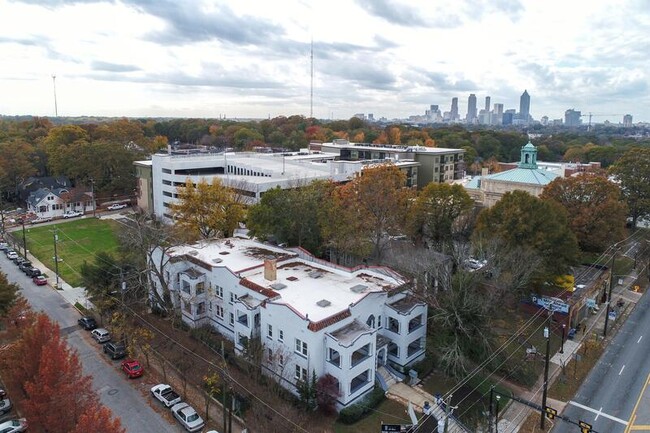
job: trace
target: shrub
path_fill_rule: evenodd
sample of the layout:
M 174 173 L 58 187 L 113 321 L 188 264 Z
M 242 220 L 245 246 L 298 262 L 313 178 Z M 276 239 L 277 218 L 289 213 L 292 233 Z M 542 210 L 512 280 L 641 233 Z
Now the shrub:
M 352 405 L 340 411 L 338 421 L 344 424 L 352 424 L 358 421 L 364 417 L 369 413 L 385 399 L 385 395 L 384 392 L 379 385 L 375 382 L 375 388 L 363 399 L 361 403 Z
M 422 379 L 432 372 L 435 366 L 435 360 L 432 355 L 431 357 L 428 353 L 423 360 L 413 365 L 411 368 L 417 372 L 420 379 Z

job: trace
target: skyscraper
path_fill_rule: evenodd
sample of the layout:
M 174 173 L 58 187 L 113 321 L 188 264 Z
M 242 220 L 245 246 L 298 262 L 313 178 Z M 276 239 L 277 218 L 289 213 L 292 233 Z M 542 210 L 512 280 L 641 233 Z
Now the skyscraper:
M 528 124 L 530 117 L 530 97 L 526 89 L 520 97 L 520 109 L 519 111 L 520 119 Z
M 490 104 L 491 98 L 490 96 L 486 96 L 485 101 L 485 111 L 488 112 L 490 111 Z
M 468 110 L 467 112 L 466 121 L 472 123 L 477 116 L 477 100 L 475 94 L 470 94 L 469 98 L 468 99 Z
M 569 109 L 565 111 L 565 126 L 572 126 L 570 127 L 580 126 L 581 122 L 581 111 L 577 111 L 573 109 Z
M 452 98 L 452 99 L 450 115 L 451 121 L 455 121 L 459 118 L 458 105 L 458 99 L 459 98 L 456 97 Z
M 633 116 L 630 114 L 625 114 L 623 118 L 623 123 L 624 127 L 632 127 L 633 123 Z

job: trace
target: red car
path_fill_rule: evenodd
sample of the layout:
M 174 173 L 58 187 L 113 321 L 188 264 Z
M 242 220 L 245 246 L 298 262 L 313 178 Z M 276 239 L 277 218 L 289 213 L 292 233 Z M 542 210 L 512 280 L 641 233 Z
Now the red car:
M 143 375 L 143 369 L 140 363 L 136 360 L 131 359 L 129 360 L 125 360 L 121 363 L 122 369 L 129 378 L 134 378 L 139 377 Z
M 33 281 L 36 285 L 41 286 L 45 285 L 48 283 L 47 278 L 46 279 L 43 275 L 39 275 L 32 278 Z

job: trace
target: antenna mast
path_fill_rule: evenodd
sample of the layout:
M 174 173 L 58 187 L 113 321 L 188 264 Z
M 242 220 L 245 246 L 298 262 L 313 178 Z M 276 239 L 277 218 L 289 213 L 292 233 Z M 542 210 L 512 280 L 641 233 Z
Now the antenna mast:
M 311 43 L 310 59 L 311 61 L 311 77 L 310 98 L 310 118 L 313 118 L 313 93 L 314 73 L 313 52 L 313 38 L 312 36 Z
M 55 83 L 56 75 L 52 75 L 53 83 L 54 97 L 55 113 L 55 117 L 58 117 L 57 98 L 56 95 L 56 85 Z

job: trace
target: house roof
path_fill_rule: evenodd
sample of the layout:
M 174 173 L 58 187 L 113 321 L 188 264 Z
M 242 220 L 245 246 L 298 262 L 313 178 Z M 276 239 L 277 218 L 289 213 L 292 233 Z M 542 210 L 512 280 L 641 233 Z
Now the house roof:
M 27 201 L 28 205 L 32 207 L 36 207 L 42 200 L 50 194 L 53 194 L 59 197 L 62 190 L 61 188 L 52 190 L 48 188 L 40 188 L 33 192 L 28 196 Z
M 532 184 L 546 186 L 560 175 L 550 171 L 541 169 L 516 168 L 514 169 L 486 176 L 485 179 L 497 181 L 516 183 Z
M 51 177 L 30 177 L 20 184 L 19 188 L 20 190 L 20 195 L 23 200 L 26 200 L 30 193 L 42 188 L 51 189 L 70 187 L 72 186 L 71 181 L 65 176 L 53 176 Z

